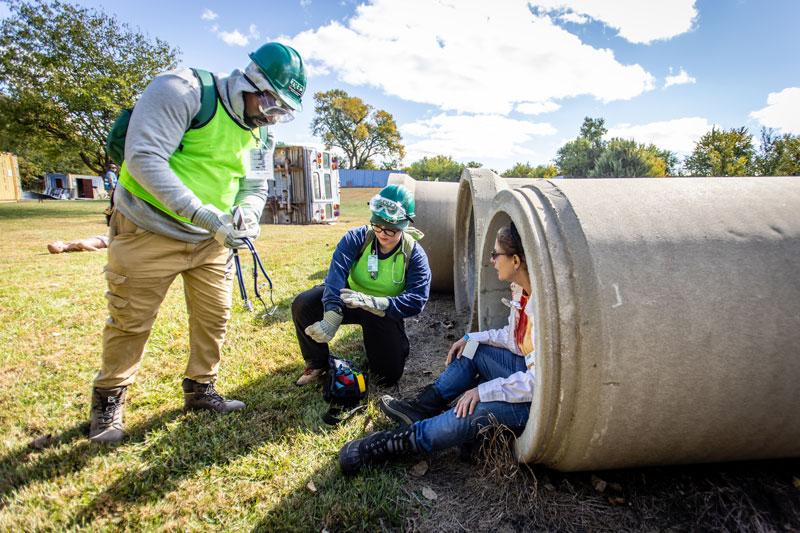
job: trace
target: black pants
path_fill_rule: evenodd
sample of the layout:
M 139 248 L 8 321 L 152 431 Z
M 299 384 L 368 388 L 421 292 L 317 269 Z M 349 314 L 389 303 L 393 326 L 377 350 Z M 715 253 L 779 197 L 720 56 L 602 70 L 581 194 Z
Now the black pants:
M 403 320 L 397 320 L 378 316 L 365 310 L 345 308 L 343 324 L 358 324 L 362 326 L 364 342 L 370 372 L 369 377 L 377 383 L 384 385 L 394 385 L 402 375 L 406 359 L 409 353 L 409 344 Z M 295 298 L 292 304 L 292 316 L 301 350 L 308 367 L 328 369 L 329 345 L 317 343 L 304 332 L 306 327 L 322 319 L 324 311 L 322 300 L 325 285 L 319 285 L 302 293 Z

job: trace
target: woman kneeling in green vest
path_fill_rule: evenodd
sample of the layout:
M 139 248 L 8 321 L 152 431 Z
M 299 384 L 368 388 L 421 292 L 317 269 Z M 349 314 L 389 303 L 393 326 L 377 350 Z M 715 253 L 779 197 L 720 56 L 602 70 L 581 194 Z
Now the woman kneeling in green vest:
M 348 230 L 336 247 L 324 283 L 298 295 L 292 303 L 292 315 L 306 368 L 296 383 L 300 386 L 319 379 L 328 367 L 329 344 L 341 324 L 361 324 L 371 378 L 383 385 L 392 385 L 401 378 L 409 351 L 409 342 L 405 332 L 404 319 L 419 314 L 428 300 L 431 278 L 427 256 L 418 241 L 422 236 L 421 232 L 408 226 L 413 220 L 415 203 L 411 192 L 401 185 L 388 185 L 370 200 L 371 224 Z

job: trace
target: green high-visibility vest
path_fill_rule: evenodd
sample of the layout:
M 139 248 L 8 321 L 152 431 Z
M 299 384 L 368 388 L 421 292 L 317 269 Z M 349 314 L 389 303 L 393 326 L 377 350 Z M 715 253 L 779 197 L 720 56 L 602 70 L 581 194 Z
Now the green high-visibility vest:
M 257 147 L 256 139 L 251 131 L 240 126 L 228 113 L 221 101 L 217 97 L 217 107 L 214 115 L 210 121 L 200 128 L 188 130 L 183 136 L 180 148 L 170 157 L 169 166 L 185 186 L 199 198 L 203 205 L 212 204 L 223 212 L 229 212 L 235 201 L 239 188 L 239 179 L 246 175 L 245 158 L 247 151 Z M 120 170 L 119 182 L 126 190 L 176 219 L 188 223 L 189 220 L 173 212 L 165 206 L 136 181 L 127 168 L 127 162 L 124 162 Z
M 405 290 L 406 272 L 414 245 L 414 237 L 404 232 L 401 244 L 393 254 L 386 258 L 378 260 L 378 273 L 376 279 L 372 278 L 367 269 L 367 263 L 375 238 L 374 234 L 370 228 L 365 237 L 365 244 L 358 259 L 351 269 L 348 278 L 348 285 L 353 290 L 373 296 L 383 296 L 390 297 L 397 296 Z

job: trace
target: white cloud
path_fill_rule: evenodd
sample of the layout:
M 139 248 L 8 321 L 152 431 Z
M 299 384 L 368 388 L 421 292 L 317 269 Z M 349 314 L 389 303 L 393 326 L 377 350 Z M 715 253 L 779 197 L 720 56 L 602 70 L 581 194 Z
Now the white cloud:
M 452 115 L 442 113 L 431 118 L 401 125 L 400 129 L 407 151 L 406 161 L 414 161 L 424 157 L 442 154 L 465 160 L 476 160 L 512 158 L 516 156 L 529 156 L 534 153 L 523 145 L 537 136 L 547 136 L 554 135 L 556 131 L 553 125 L 512 119 L 498 115 Z
M 534 115 L 552 112 L 561 108 L 561 106 L 554 102 L 548 100 L 541 102 L 524 102 L 516 104 L 515 110 L 520 113 L 530 115 Z
M 669 39 L 691 30 L 697 16 L 695 0 L 532 0 L 532 5 L 550 12 L 561 18 L 570 15 L 589 17 L 617 30 L 620 36 L 632 43 L 647 44 L 657 40 Z
M 776 93 L 769 93 L 767 100 L 767 106 L 759 110 L 751 112 L 749 116 L 757 121 L 763 126 L 771 128 L 778 128 L 784 133 L 800 134 L 800 87 L 790 87 Z
M 652 143 L 663 149 L 667 149 L 680 154 L 689 154 L 694 148 L 695 142 L 712 128 L 713 124 L 705 118 L 696 117 L 683 118 L 637 125 L 623 124 L 609 128 L 606 138 L 619 137 L 625 139 L 633 139 L 640 143 L 648 144 Z
M 311 5 L 312 4 L 312 0 L 300 0 L 300 4 L 301 8 L 305 9 Z
M 682 67 L 676 75 L 671 74 L 667 76 L 666 75 L 664 89 L 673 85 L 690 84 L 696 83 L 696 79 L 688 74 Z M 672 69 L 669 70 L 672 72 Z
M 218 14 L 210 9 L 207 8 L 203 10 L 201 17 L 202 20 L 212 21 L 218 18 Z
M 570 12 L 566 12 L 558 16 L 559 20 L 576 24 L 586 24 L 592 20 L 588 17 L 571 11 Z
M 547 16 L 534 16 L 525 0 L 517 0 L 496 4 L 478 0 L 464 0 L 453 5 L 445 2 L 376 0 L 369 4 L 358 6 L 355 15 L 345 24 L 335 22 L 295 35 L 289 43 L 301 52 L 313 75 L 335 72 L 341 81 L 357 86 L 368 85 L 405 100 L 434 105 L 444 110 L 486 114 L 508 114 L 516 102 L 539 102 L 587 94 L 603 102 L 629 99 L 654 88 L 654 77 L 638 64 L 625 65 L 616 60 L 612 51 L 586 45 Z
M 242 34 L 237 28 L 232 31 L 220 31 L 217 25 L 215 25 L 210 29 L 213 33 L 217 34 L 220 39 L 227 44 L 233 46 L 239 46 L 243 47 L 248 45 L 251 40 L 259 39 L 260 35 L 255 24 L 251 24 L 248 29 L 248 34 L 246 35 Z

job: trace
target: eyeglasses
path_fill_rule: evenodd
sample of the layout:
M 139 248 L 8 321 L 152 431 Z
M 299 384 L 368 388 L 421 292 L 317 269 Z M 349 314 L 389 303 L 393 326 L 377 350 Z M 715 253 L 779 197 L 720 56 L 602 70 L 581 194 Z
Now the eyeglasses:
M 492 250 L 490 253 L 491 260 L 494 261 L 500 256 L 512 256 L 515 254 L 511 254 L 503 252 L 497 252 L 496 250 Z
M 400 230 L 383 228 L 383 227 L 375 225 L 376 224 L 371 224 L 371 227 L 376 234 L 384 233 L 389 237 L 394 237 Z
M 291 110 L 285 107 L 283 103 L 270 92 L 264 91 L 255 94 L 257 98 L 259 112 L 265 117 L 273 123 L 279 122 L 284 123 L 293 120 L 294 116 Z

